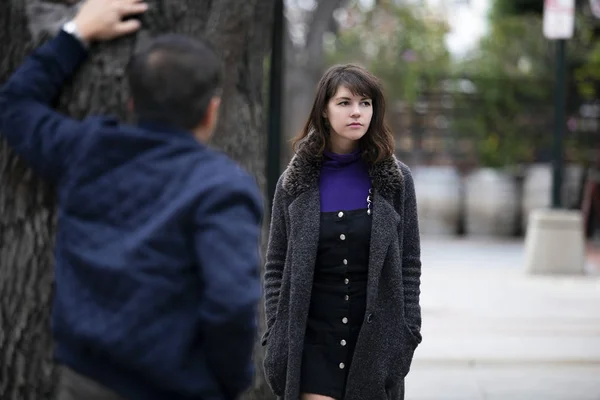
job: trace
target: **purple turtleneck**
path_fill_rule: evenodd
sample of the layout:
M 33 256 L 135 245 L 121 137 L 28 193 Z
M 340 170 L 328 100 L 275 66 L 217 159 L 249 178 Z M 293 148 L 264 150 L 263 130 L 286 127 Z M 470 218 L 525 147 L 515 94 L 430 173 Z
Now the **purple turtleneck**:
M 346 211 L 365 208 L 367 207 L 367 202 L 368 192 L 371 187 L 371 181 L 369 176 L 368 167 L 358 151 L 348 154 L 338 154 L 327 151 L 324 152 L 319 184 L 320 194 L 320 202 L 321 212 L 330 212 L 342 210 Z

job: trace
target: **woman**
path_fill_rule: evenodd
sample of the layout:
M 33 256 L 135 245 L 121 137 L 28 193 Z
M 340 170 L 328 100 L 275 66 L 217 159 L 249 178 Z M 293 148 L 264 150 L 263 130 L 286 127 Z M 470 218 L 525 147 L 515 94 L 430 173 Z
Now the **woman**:
M 351 64 L 330 68 L 321 79 L 309 119 L 294 144 L 296 154 L 279 180 L 274 198 L 264 280 L 267 326 L 262 342 L 266 349 L 264 365 L 267 380 L 274 393 L 285 400 L 398 400 L 404 397 L 404 377 L 408 373 L 415 348 L 421 342 L 420 285 L 420 244 L 413 182 L 408 168 L 394 157 L 394 138 L 385 123 L 385 103 L 379 81 L 363 68 Z

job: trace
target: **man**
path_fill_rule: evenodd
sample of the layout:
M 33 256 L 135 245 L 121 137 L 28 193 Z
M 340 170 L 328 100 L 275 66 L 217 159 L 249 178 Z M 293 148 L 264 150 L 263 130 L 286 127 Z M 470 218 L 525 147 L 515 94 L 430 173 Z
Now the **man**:
M 33 53 L 0 90 L 0 131 L 12 148 L 43 176 L 56 182 L 59 200 L 55 274 L 56 290 L 52 321 L 57 361 L 64 367 L 58 395 L 61 400 L 125 399 L 156 400 L 200 399 L 205 400 L 234 399 L 250 385 L 253 372 L 251 357 L 256 328 L 256 314 L 260 297 L 259 240 L 262 206 L 255 181 L 226 157 L 204 145 L 212 133 L 217 119 L 220 79 L 218 57 L 203 43 L 171 34 L 156 39 L 132 58 L 128 74 L 132 97 L 131 108 L 139 122 L 134 126 L 121 125 L 112 119 L 96 117 L 77 122 L 54 111 L 49 105 L 86 57 L 88 47 L 95 41 L 108 40 L 135 32 L 141 25 L 134 17 L 148 8 L 141 0 L 88 0 L 57 36 Z

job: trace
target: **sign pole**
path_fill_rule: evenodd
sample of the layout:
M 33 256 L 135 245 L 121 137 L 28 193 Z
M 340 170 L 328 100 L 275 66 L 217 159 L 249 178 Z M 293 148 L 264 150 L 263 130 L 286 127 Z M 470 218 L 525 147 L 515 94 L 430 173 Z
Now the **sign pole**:
M 565 52 L 566 42 L 563 38 L 556 41 L 556 71 L 555 94 L 555 121 L 553 147 L 553 168 L 552 191 L 552 208 L 561 208 L 561 194 L 564 172 L 564 136 L 566 123 L 565 119 L 566 97 L 566 59 Z
M 566 109 L 566 59 L 565 54 L 566 40 L 572 37 L 574 28 L 575 0 L 545 0 L 544 7 L 544 34 L 547 39 L 555 41 L 556 48 L 555 117 L 554 124 L 552 209 L 536 209 L 529 214 L 525 241 L 525 262 L 527 271 L 532 274 L 583 274 L 585 270 L 585 245 L 582 214 L 580 210 L 571 210 L 561 209 L 561 189 L 563 177 L 563 144 L 566 127 L 565 119 Z
M 574 30 L 575 8 L 575 0 L 544 0 L 544 16 L 543 27 L 544 35 L 547 39 L 555 41 L 556 45 L 555 72 L 555 110 L 552 161 L 552 181 L 551 204 L 553 209 L 560 209 L 562 205 L 561 198 L 564 169 L 564 139 L 566 124 L 566 40 L 572 38 Z

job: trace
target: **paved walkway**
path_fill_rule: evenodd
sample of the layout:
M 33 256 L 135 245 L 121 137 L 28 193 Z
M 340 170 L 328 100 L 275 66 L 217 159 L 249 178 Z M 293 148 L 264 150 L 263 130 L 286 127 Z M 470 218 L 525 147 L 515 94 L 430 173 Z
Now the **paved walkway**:
M 528 276 L 523 269 L 523 241 L 456 240 L 437 238 L 423 238 L 423 274 L 422 279 L 423 343 L 416 351 L 412 369 L 407 378 L 406 400 L 440 400 L 451 399 L 472 400 L 600 400 L 600 269 L 590 259 L 587 275 L 578 277 Z

